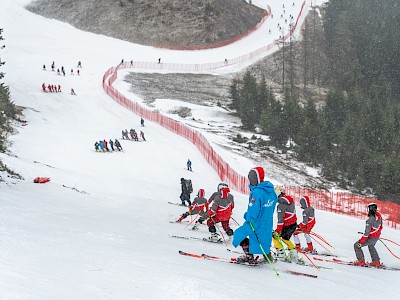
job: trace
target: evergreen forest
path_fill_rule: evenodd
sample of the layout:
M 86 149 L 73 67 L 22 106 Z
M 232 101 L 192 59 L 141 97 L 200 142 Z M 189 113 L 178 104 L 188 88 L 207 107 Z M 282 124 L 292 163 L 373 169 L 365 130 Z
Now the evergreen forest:
M 282 149 L 292 149 L 299 160 L 321 167 L 322 175 L 331 180 L 338 182 L 342 187 L 351 188 L 360 193 L 372 194 L 381 199 L 400 202 L 400 61 L 400 2 L 396 0 L 379 1 L 375 0 L 330 0 L 324 8 L 315 8 L 308 17 L 301 41 L 288 40 L 280 45 L 281 49 L 276 55 L 278 60 L 284 61 L 280 83 L 282 96 L 278 99 L 266 82 L 265 78 L 248 72 L 241 78 L 233 80 L 230 87 L 231 107 L 237 111 L 244 128 L 253 130 L 257 127 L 270 137 L 272 145 Z M 310 96 L 310 89 L 324 88 L 326 92 L 322 101 Z M 322 26 L 315 26 L 315 17 L 322 14 Z

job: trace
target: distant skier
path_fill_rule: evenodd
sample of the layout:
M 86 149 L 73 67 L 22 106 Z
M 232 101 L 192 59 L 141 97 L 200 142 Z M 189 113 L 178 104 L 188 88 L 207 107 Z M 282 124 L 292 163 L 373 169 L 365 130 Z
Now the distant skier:
M 298 225 L 298 229 L 295 231 L 293 236 L 297 251 L 311 252 L 309 253 L 314 252 L 312 241 L 310 235 L 309 235 L 316 222 L 315 215 L 315 210 L 310 204 L 310 200 L 308 196 L 303 196 L 300 200 L 300 204 L 303 211 L 302 215 L 304 220 Z M 298 236 L 300 233 L 304 233 L 305 238 L 307 243 L 307 247 L 302 249 L 301 247 L 300 240 Z
M 202 222 L 206 220 L 207 216 L 205 205 L 207 201 L 208 200 L 204 197 L 205 191 L 204 193 L 204 189 L 199 189 L 198 194 L 197 192 L 197 197 L 194 198 L 192 205 L 190 205 L 189 210 L 189 211 L 182 214 L 180 218 L 176 222 L 180 222 L 184 219 L 190 215 L 197 215 L 197 213 L 200 217 L 196 222 L 192 230 L 197 230 L 198 228 L 197 227 L 199 223 L 201 224 Z
M 145 119 L 141 118 L 141 126 L 144 127 L 144 120 Z
M 53 72 L 55 69 L 55 62 L 53 61 L 51 67 Z
M 108 153 L 109 151 L 108 144 L 106 140 L 104 138 L 103 142 L 104 148 Z
M 43 71 L 46 71 L 46 67 L 44 63 L 43 67 Z
M 74 72 L 72 68 L 71 67 L 71 71 L 70 75 L 74 75 Z
M 144 134 L 144 132 L 142 131 L 140 131 L 140 135 L 143 141 L 146 141 Z
M 58 88 L 57 92 L 58 90 L 58 92 L 62 92 L 61 89 L 61 85 L 59 83 Z
M 119 151 L 123 150 L 120 143 L 117 139 L 115 139 L 114 144 L 118 150 Z
M 43 92 L 47 92 L 46 88 L 46 84 L 44 83 L 43 82 L 42 87 Z
M 104 151 L 104 146 L 103 141 L 100 140 L 99 143 L 100 149 L 103 153 Z
M 380 268 L 383 266 L 380 262 L 380 258 L 376 249 L 375 246 L 380 237 L 383 225 L 382 224 L 382 218 L 381 214 L 377 210 L 377 203 L 371 203 L 367 206 L 368 218 L 366 222 L 365 230 L 363 236 L 354 244 L 354 248 L 357 259 L 354 263 L 354 265 L 361 266 L 366 266 L 367 264 L 365 261 L 363 252 L 362 247 L 368 246 L 371 257 L 372 262 L 369 263 L 369 266 Z
M 162 63 L 161 62 L 161 58 L 158 58 L 158 64 Z
M 95 147 L 95 151 L 98 152 L 99 152 L 99 143 L 96 141 L 94 145 Z
M 112 151 L 115 151 L 114 146 L 114 141 L 113 143 L 112 139 L 109 140 L 109 144 L 110 146 Z
M 71 88 L 71 95 L 76 95 L 76 94 L 73 88 Z
M 82 68 L 81 60 L 80 62 L 79 60 L 77 67 L 78 68 Z
M 190 159 L 188 159 L 187 162 L 187 170 L 192 171 L 192 163 Z
M 188 204 L 187 206 L 191 206 L 190 195 L 193 191 L 192 183 L 190 179 L 187 179 L 181 178 L 181 193 L 180 197 L 182 204 L 182 205 L 186 206 L 186 201 Z

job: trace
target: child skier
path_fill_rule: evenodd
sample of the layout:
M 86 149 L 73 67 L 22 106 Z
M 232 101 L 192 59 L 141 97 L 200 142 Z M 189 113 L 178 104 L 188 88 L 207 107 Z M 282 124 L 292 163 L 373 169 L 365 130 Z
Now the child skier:
M 119 151 L 123 150 L 120 143 L 117 139 L 115 139 L 114 144 L 118 150 Z
M 207 225 L 211 234 L 209 240 L 213 242 L 220 242 L 222 241 L 219 235 L 216 231 L 215 225 L 220 222 L 224 230 L 229 238 L 229 243 L 231 240 L 233 235 L 233 231 L 229 225 L 229 221 L 231 217 L 232 211 L 234 208 L 234 200 L 233 196 L 229 193 L 230 191 L 229 187 L 224 187 L 219 190 L 219 194 L 215 196 L 212 206 L 208 212 L 209 217 L 207 221 Z
M 302 215 L 304 220 L 298 225 L 298 229 L 294 233 L 294 239 L 297 251 L 314 252 L 312 241 L 310 235 L 309 235 L 316 222 L 315 215 L 315 209 L 310 206 L 310 201 L 308 196 L 303 196 L 300 200 L 300 204 L 303 211 Z M 303 232 L 308 246 L 302 249 L 298 235 Z
M 366 266 L 367 264 L 365 261 L 363 252 L 362 247 L 368 246 L 372 261 L 369 266 L 380 268 L 383 266 L 380 262 L 380 258 L 376 250 L 375 245 L 379 239 L 382 229 L 382 218 L 381 214 L 377 210 L 377 204 L 371 203 L 367 206 L 368 218 L 366 224 L 365 231 L 362 237 L 354 244 L 354 248 L 357 259 L 354 263 L 354 265 L 361 266 Z
M 176 222 L 180 222 L 188 216 L 191 215 L 198 215 L 200 216 L 198 222 L 202 223 L 207 217 L 206 209 L 205 208 L 207 200 L 204 196 L 205 194 L 204 189 L 199 189 L 196 199 L 195 197 L 192 204 L 189 208 L 189 211 L 182 214 L 180 218 Z M 192 229 L 193 230 L 197 230 L 197 221 L 195 225 Z
M 285 253 L 284 249 L 279 240 L 280 238 L 283 243 L 287 245 L 290 253 L 288 258 L 290 261 L 299 262 L 298 253 L 294 244 L 289 240 L 297 228 L 297 218 L 296 216 L 294 199 L 290 196 L 285 194 L 285 191 L 283 187 L 279 187 L 274 190 L 278 198 L 277 212 L 278 220 L 277 226 L 273 234 L 273 242 L 275 247 L 277 251 L 277 259 L 286 260 Z
M 190 159 L 188 159 L 187 162 L 187 170 L 192 171 L 192 163 Z

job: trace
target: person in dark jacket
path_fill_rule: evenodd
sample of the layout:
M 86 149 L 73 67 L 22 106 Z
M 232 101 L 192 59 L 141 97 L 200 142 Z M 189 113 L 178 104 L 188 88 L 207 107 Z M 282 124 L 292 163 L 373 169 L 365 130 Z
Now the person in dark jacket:
M 275 193 L 273 184 L 268 181 L 264 181 L 265 172 L 262 167 L 257 167 L 250 170 L 248 175 L 250 192 L 247 211 L 244 215 L 245 222 L 239 228 L 235 230 L 232 245 L 235 247 L 241 246 L 245 255 L 238 258 L 238 262 L 242 262 L 255 263 L 256 260 L 254 256 L 256 254 L 260 254 L 268 257 L 268 259 L 272 260 L 270 252 L 273 224 L 273 216 L 276 204 L 278 199 Z
M 186 206 L 186 201 L 188 204 L 187 206 L 191 206 L 190 195 L 193 191 L 192 183 L 190 179 L 187 179 L 181 178 L 181 193 L 180 197 L 182 204 L 182 205 Z
M 115 138 L 114 144 L 118 150 L 118 151 L 122 151 L 123 150 L 121 145 L 119 141 L 116 139 Z

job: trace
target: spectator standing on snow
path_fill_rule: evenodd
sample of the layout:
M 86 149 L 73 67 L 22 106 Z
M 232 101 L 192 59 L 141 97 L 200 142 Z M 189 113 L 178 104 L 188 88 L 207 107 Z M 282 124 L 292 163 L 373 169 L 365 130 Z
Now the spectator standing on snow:
M 109 144 L 110 146 L 112 151 L 114 151 L 114 141 L 113 143 L 112 139 L 109 140 Z
M 187 162 L 187 170 L 192 171 L 192 163 L 190 159 L 188 159 Z

